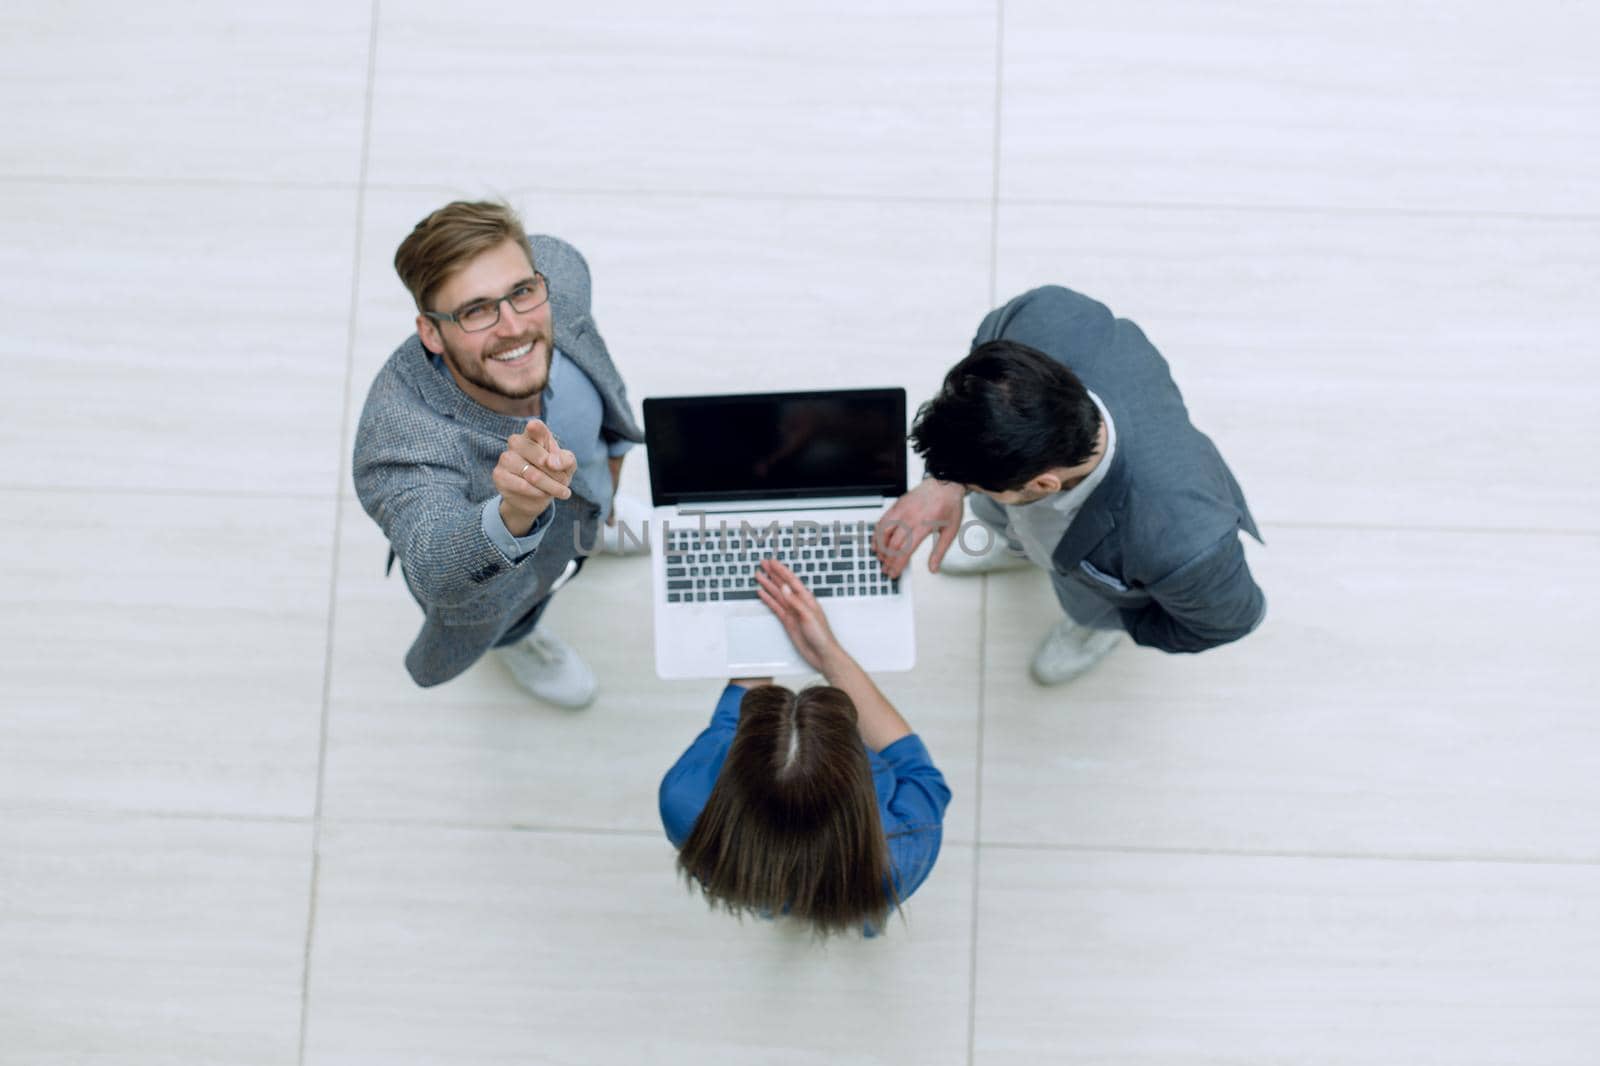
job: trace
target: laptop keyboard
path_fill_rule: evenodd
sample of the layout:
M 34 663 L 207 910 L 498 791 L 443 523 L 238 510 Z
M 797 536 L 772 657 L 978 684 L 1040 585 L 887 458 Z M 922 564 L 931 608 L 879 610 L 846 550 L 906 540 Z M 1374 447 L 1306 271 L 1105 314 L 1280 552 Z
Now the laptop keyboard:
M 758 599 L 754 573 L 761 559 L 772 558 L 787 565 L 818 598 L 891 596 L 899 592 L 899 580 L 886 577 L 872 548 L 873 525 L 869 523 L 794 526 L 774 523 L 755 527 L 745 524 L 739 532 L 721 528 L 670 528 L 663 538 L 668 603 L 701 603 Z

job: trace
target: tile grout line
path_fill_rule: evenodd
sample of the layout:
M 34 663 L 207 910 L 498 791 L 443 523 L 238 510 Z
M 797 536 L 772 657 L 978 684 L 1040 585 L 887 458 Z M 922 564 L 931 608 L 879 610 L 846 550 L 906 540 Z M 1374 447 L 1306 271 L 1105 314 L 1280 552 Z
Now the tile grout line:
M 1315 862 L 1408 863 L 1588 868 L 1600 866 L 1600 855 L 1590 858 L 1551 858 L 1531 856 L 1519 857 L 1511 855 L 1337 851 L 1301 851 L 1144 845 L 1088 844 L 996 840 L 985 845 L 992 850 L 1045 852 L 1064 854 L 1107 854 L 1140 856 L 1239 859 L 1264 859 Z
M 986 574 L 979 589 L 977 687 L 977 712 L 974 773 L 974 821 L 973 825 L 968 984 L 969 988 L 967 1066 L 974 1066 L 976 1059 L 981 873 L 983 849 L 982 819 L 986 701 L 988 615 L 990 583 Z M 996 0 L 995 59 L 994 71 L 995 85 L 993 125 L 989 266 L 989 306 L 997 303 L 998 257 L 1004 70 L 1005 0 Z
M 1485 852 L 1429 852 L 1256 849 L 1218 847 L 1007 840 L 983 840 L 982 847 L 988 851 L 1176 857 L 1400 864 L 1467 865 L 1556 868 L 1600 868 L 1600 854 L 1570 856 L 1497 854 Z M 562 837 L 595 837 L 660 841 L 660 829 L 504 822 L 478 822 L 425 818 L 387 818 L 372 816 L 323 817 L 323 824 L 385 830 Z M 92 809 L 12 805 L 0 807 L 0 813 L 91 822 L 147 820 L 224 825 L 313 825 L 314 817 L 149 809 Z M 943 847 L 978 850 L 977 838 L 945 837 Z
M 134 496 L 147 499 L 154 497 L 205 499 L 238 499 L 276 501 L 323 502 L 345 497 L 340 493 L 286 490 L 215 489 L 140 486 L 136 484 L 124 486 L 109 486 L 95 491 L 97 496 Z M 80 496 L 84 490 L 82 486 L 70 484 L 49 485 L 13 484 L 0 483 L 0 492 L 20 494 Z
M 1067 197 L 1013 196 L 1002 201 L 1008 207 L 1076 208 L 1189 212 L 1225 212 L 1262 215 L 1285 214 L 1389 217 L 1417 219 L 1466 219 L 1583 224 L 1600 222 L 1600 213 L 1577 211 L 1553 212 L 1504 210 L 1466 207 L 1441 209 L 1384 205 L 1336 204 L 1253 204 L 1206 201 L 1118 200 Z M 506 196 L 535 193 L 543 195 L 635 200 L 643 198 L 764 203 L 831 203 L 901 205 L 981 205 L 991 202 L 989 196 L 912 196 L 868 193 L 803 193 L 694 188 L 680 190 L 661 188 L 615 189 L 557 186 L 512 186 L 505 189 Z M 220 177 L 176 178 L 133 175 L 0 174 L 0 184 L 41 184 L 116 187 L 162 187 L 342 191 L 354 189 L 354 183 L 291 178 L 275 179 Z M 453 195 L 461 188 L 448 182 L 363 181 L 362 192 L 442 191 Z
M 1581 223 L 1600 222 L 1600 215 L 1593 212 L 1549 212 L 1502 210 L 1479 208 L 1425 208 L 1377 204 L 1369 205 L 1329 203 L 1293 204 L 1232 203 L 1219 201 L 1135 200 L 1122 201 L 1092 198 L 1014 196 L 1006 198 L 1005 205 L 1011 207 L 1070 208 L 1233 213 L 1251 215 L 1319 215 L 1413 219 L 1418 220 L 1438 219 Z
M 983 848 L 982 829 L 982 811 L 984 767 L 984 740 L 986 709 L 987 651 L 987 632 L 990 578 L 984 574 L 979 594 L 979 623 L 977 679 L 977 715 L 975 747 L 974 809 L 974 831 L 972 843 L 972 862 L 970 916 L 968 1040 L 967 1066 L 974 1066 L 976 1049 L 981 873 Z
M 1409 526 L 1396 523 L 1368 522 L 1322 522 L 1287 519 L 1261 520 L 1259 525 L 1282 529 L 1367 532 L 1446 534 L 1451 535 L 1493 535 L 1591 537 L 1600 535 L 1600 529 L 1515 527 L 1428 525 Z
M 341 487 L 344 455 L 348 449 L 351 432 L 349 406 L 353 378 L 364 227 L 366 184 L 369 162 L 380 0 L 371 0 L 365 94 L 358 180 L 355 191 L 355 218 L 347 329 L 346 360 L 341 407 L 341 429 L 333 508 L 333 531 L 318 745 L 317 771 L 312 822 L 311 863 L 301 987 L 297 1063 L 305 1065 L 309 1016 L 312 955 L 317 922 L 320 885 L 320 856 L 334 641 L 336 626 L 344 496 Z
M 991 151 L 992 167 L 989 203 L 990 224 L 988 294 L 987 307 L 994 307 L 997 302 L 998 247 L 998 231 L 1000 207 L 1000 185 L 1002 137 L 1004 14 L 1004 0 L 996 0 L 996 27 L 994 72 L 995 86 Z
M 287 190 L 306 191 L 353 191 L 356 184 L 346 181 L 299 178 L 193 177 L 150 176 L 130 174 L 104 175 L 17 173 L 0 175 L 0 184 L 26 185 L 31 184 L 101 187 L 204 188 L 223 190 L 256 189 L 279 191 Z

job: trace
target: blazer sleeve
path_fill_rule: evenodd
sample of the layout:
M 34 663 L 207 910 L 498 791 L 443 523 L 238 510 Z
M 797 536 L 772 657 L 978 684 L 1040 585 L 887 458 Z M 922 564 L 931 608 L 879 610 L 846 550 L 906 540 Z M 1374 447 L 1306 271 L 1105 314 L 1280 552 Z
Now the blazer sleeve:
M 485 532 L 484 501 L 471 499 L 464 464 L 453 439 L 441 434 L 415 404 L 407 404 L 392 381 L 377 384 L 358 425 L 353 458 L 353 480 L 363 508 L 378 523 L 402 565 L 406 581 L 425 608 L 457 609 L 482 602 L 497 603 L 502 584 L 520 580 L 517 570 L 540 555 L 537 547 L 518 559 L 510 560 Z
M 1232 531 L 1165 577 L 1145 587 L 1154 601 L 1145 607 L 1122 611 L 1123 624 L 1136 643 L 1170 652 L 1198 652 L 1237 640 L 1254 630 L 1265 617 L 1266 599 L 1250 572 L 1236 531 Z

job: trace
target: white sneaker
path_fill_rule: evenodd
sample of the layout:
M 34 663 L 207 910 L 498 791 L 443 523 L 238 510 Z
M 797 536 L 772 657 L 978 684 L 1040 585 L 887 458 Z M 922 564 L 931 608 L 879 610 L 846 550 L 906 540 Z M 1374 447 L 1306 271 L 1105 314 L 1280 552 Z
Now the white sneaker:
M 598 552 L 611 555 L 641 555 L 649 553 L 649 521 L 652 515 L 651 507 L 638 498 L 618 494 L 614 499 L 612 509 L 614 524 L 601 524 Z
M 557 706 L 572 709 L 582 708 L 593 702 L 597 689 L 597 680 L 591 670 L 571 647 L 551 633 L 537 629 L 521 641 L 498 650 L 501 659 L 519 684 L 538 699 Z
M 1036 651 L 1031 664 L 1032 677 L 1041 685 L 1054 685 L 1069 681 L 1087 672 L 1109 653 L 1122 639 L 1123 631 L 1100 629 L 1084 626 L 1066 618 L 1051 629 Z
M 962 544 L 962 535 L 952 542 L 941 563 L 940 572 L 961 576 L 966 576 L 1022 568 L 1031 565 L 1025 554 L 1011 547 L 1005 536 L 985 527 L 964 527 L 966 545 L 980 550 L 975 554 Z

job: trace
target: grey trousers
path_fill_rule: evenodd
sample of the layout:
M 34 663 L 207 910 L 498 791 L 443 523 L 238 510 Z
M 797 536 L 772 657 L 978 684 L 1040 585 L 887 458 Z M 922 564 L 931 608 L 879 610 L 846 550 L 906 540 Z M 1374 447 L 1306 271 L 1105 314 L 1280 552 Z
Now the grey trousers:
M 1052 569 L 1050 573 L 1053 589 L 1059 604 L 1070 619 L 1080 625 L 1098 629 L 1121 630 L 1125 628 L 1117 605 L 1086 588 L 1080 583 L 1068 581 Z M 1004 507 L 988 497 L 978 493 L 972 493 L 968 498 L 973 513 L 996 537 L 1004 541 L 1019 555 L 1024 550 L 1015 540 L 1007 536 L 1007 519 Z M 961 546 L 957 544 L 951 546 L 952 551 L 961 551 Z

